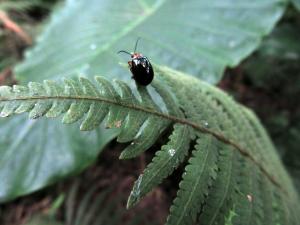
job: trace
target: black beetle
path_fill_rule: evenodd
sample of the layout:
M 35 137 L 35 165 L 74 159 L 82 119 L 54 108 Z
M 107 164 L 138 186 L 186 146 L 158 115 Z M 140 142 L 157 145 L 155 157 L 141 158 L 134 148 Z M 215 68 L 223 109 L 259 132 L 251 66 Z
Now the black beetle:
M 128 54 L 131 56 L 131 61 L 128 61 L 129 67 L 131 72 L 133 76 L 132 77 L 136 82 L 137 84 L 145 86 L 149 85 L 152 82 L 154 75 L 153 69 L 151 64 L 147 57 L 146 57 L 141 54 L 136 52 L 137 47 L 139 39 L 141 38 L 138 38 L 135 45 L 134 52 L 132 53 L 122 50 L 117 53 L 121 53 L 122 52 Z

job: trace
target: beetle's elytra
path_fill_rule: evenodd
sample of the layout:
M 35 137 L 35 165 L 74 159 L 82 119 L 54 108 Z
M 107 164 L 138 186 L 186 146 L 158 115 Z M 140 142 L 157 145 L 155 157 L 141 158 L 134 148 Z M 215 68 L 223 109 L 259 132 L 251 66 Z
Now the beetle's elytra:
M 148 58 L 139 53 L 136 52 L 137 46 L 139 39 L 137 39 L 133 53 L 130 53 L 126 51 L 122 50 L 117 53 L 121 53 L 122 52 L 128 54 L 131 56 L 131 61 L 127 61 L 131 72 L 133 76 L 132 77 L 136 82 L 137 84 L 145 86 L 149 85 L 152 81 L 154 77 L 154 74 L 152 66 Z

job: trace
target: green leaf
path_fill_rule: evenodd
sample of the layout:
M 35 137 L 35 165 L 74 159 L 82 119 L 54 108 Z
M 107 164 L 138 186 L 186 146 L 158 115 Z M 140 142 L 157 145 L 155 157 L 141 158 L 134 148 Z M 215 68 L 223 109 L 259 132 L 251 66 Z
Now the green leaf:
M 293 26 L 290 24 L 282 24 L 278 26 L 277 26 L 268 38 L 265 39 L 258 51 L 259 56 L 264 57 L 266 60 L 268 56 L 269 57 L 277 58 L 278 59 L 295 60 L 299 59 L 300 55 L 300 48 L 299 41 L 300 35 L 298 31 L 298 26 Z M 259 59 L 258 62 L 256 63 L 259 63 Z
M 0 161 L 0 201 L 2 202 L 32 192 L 50 184 L 62 178 L 81 171 L 89 165 L 94 162 L 106 143 L 108 143 L 114 136 L 115 130 L 104 132 L 103 128 L 99 128 L 94 131 L 84 133 L 79 131 L 76 124 L 67 126 L 63 125 L 56 120 L 47 120 L 43 119 L 38 121 L 28 120 L 23 116 L 18 117 L 14 117 L 4 120 L 0 119 L 0 152 L 1 156 Z
M 236 212 L 233 210 L 235 209 L 231 210 L 230 211 L 230 212 L 228 216 L 225 220 L 225 225 L 233 225 L 232 221 L 235 216 L 237 216 Z
M 182 162 L 185 158 L 188 152 L 190 140 L 187 126 L 175 125 L 173 132 L 168 143 L 161 148 L 161 150 L 157 151 L 152 163 L 149 164 L 142 174 L 135 183 L 131 193 L 129 197 L 127 207 L 129 208 L 136 204 L 140 199 L 142 197 L 152 190 L 156 186 L 160 183 L 176 169 Z
M 202 214 L 199 219 L 204 225 L 219 224 L 224 224 L 226 216 L 230 213 L 230 209 L 233 207 L 234 197 L 233 199 L 235 185 L 236 187 L 235 181 L 234 170 L 235 172 L 234 163 L 235 165 L 234 153 L 231 148 L 221 147 L 219 148 L 218 165 L 219 169 L 217 174 L 217 178 L 211 187 L 211 191 L 206 200 L 207 204 L 203 208 Z
M 270 36 L 263 41 L 261 46 L 258 50 L 256 54 L 249 58 L 244 65 L 244 69 L 246 73 L 251 75 L 251 80 L 255 86 L 263 87 L 269 90 L 273 88 L 277 85 L 281 87 L 284 82 L 287 83 L 289 92 L 286 93 L 293 93 L 293 89 L 298 90 L 299 82 L 297 78 L 297 74 L 293 75 L 291 71 L 295 71 L 299 70 L 300 47 L 299 42 L 300 36 L 299 31 L 299 27 L 297 24 L 293 25 L 284 23 L 276 27 Z M 293 80 L 295 88 L 285 81 L 285 79 L 288 81 Z M 289 79 L 287 78 L 286 74 L 290 74 Z
M 300 0 L 291 0 L 297 9 L 300 10 Z
M 146 55 L 154 62 L 187 72 L 215 84 L 219 81 L 223 73 L 225 67 L 236 65 L 258 47 L 262 37 L 270 32 L 285 10 L 286 0 L 226 0 L 222 1 L 216 0 L 209 1 L 205 0 L 192 1 L 172 0 L 130 0 L 121 3 L 115 0 L 92 0 L 88 2 L 81 0 L 71 0 L 66 2 L 65 6 L 54 14 L 50 23 L 43 34 L 39 37 L 36 47 L 27 52 L 25 62 L 17 67 L 16 72 L 19 79 L 26 81 L 41 81 L 46 79 L 69 75 L 75 73 L 82 73 L 90 75 L 101 74 L 111 74 L 129 79 L 130 75 L 124 69 L 117 66 L 119 61 L 125 61 L 127 57 L 115 54 L 122 49 L 131 51 L 138 36 L 142 38 L 138 50 Z
M 211 186 L 212 180 L 216 178 L 217 163 L 217 149 L 216 140 L 208 136 L 204 136 L 203 138 L 199 138 L 195 147 L 196 150 L 193 151 L 193 155 L 189 161 L 189 165 L 185 167 L 185 172 L 183 175 L 183 180 L 180 182 L 179 187 L 180 188 L 177 194 L 177 197 L 174 201 L 173 205 L 170 210 L 170 215 L 167 220 L 167 225 L 187 225 L 195 223 L 197 219 L 197 215 L 199 214 L 201 204 L 203 204 L 205 197 L 209 191 L 209 187 Z

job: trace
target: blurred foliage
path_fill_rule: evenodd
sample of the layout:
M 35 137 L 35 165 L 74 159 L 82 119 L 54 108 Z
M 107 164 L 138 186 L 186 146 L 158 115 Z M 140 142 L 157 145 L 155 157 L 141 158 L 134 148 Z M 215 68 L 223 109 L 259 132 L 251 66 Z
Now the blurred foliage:
M 15 25 L 19 27 L 24 33 L 28 34 L 31 38 L 35 36 L 39 33 L 42 19 L 46 17 L 58 1 L 59 0 L 0 0 L 0 13 L 5 14 L 10 22 Z M 22 38 L 19 34 L 10 29 L 5 29 L 5 25 L 3 20 L 0 20 L 0 72 L 7 68 L 12 66 L 16 63 L 21 60 L 23 50 L 31 44 L 24 40 Z
M 294 4 L 296 8 L 300 11 L 300 0 L 291 0 Z
M 287 1 L 277 0 L 226 0 L 221 1 L 215 0 L 211 1 L 205 0 L 190 1 L 174 0 L 145 0 L 141 1 L 127 0 L 125 4 L 117 0 L 91 0 L 87 3 L 83 0 L 70 0 L 65 2 L 63 7 L 52 14 L 50 22 L 40 36 L 37 44 L 26 53 L 24 61 L 16 67 L 15 72 L 21 82 L 40 81 L 47 79 L 55 79 L 62 76 L 66 77 L 76 73 L 81 73 L 91 78 L 97 73 L 108 77 L 112 76 L 126 80 L 130 77 L 124 68 L 116 66 L 119 62 L 124 60 L 124 56 L 115 53 L 121 49 L 131 50 L 137 37 L 143 38 L 138 50 L 146 54 L 152 62 L 185 72 L 213 84 L 217 83 L 222 77 L 225 67 L 233 67 L 257 48 L 261 40 L 265 35 L 269 34 L 286 9 Z
M 53 204 L 50 210 L 45 214 L 39 214 L 32 217 L 25 225 L 102 225 L 106 224 L 113 225 L 136 225 L 140 224 L 149 225 L 155 225 L 155 223 L 151 223 L 147 220 L 146 215 L 142 212 L 135 217 L 131 218 L 128 217 L 128 212 L 125 207 L 126 194 L 119 193 L 111 187 L 106 189 L 100 190 L 94 185 L 85 191 L 81 190 L 80 183 L 78 182 L 74 182 L 67 194 L 65 201 L 64 200 L 64 194 L 61 194 Z M 60 220 L 58 215 L 64 212 Z M 123 201 L 123 205 L 119 204 Z
M 121 3 L 117 0 L 93 0 L 89 1 L 77 0 L 68 0 L 57 10 L 53 10 L 51 17 L 43 32 L 36 40 L 36 45 L 25 53 L 25 60 L 14 69 L 19 83 L 31 81 L 40 81 L 44 79 L 57 79 L 63 76 L 68 77 L 80 74 L 92 77 L 96 74 L 126 80 L 133 86 L 129 70 L 118 65 L 119 61 L 124 62 L 126 56 L 115 54 L 121 49 L 131 49 L 137 37 L 141 37 L 144 41 L 138 50 L 145 53 L 153 63 L 163 64 L 173 68 L 189 72 L 193 75 L 212 83 L 219 81 L 226 66 L 235 66 L 244 58 L 257 48 L 263 36 L 269 34 L 286 9 L 287 1 L 277 0 L 252 1 L 239 0 L 213 1 L 201 0 L 193 1 L 171 0 L 146 0 L 142 1 L 130 0 Z M 83 134 L 79 131 L 49 120 L 36 121 L 31 124 L 22 117 L 1 121 L 0 140 L 1 153 L 5 159 L 1 163 L 0 177 L 10 177 L 0 182 L 0 197 L 2 201 L 14 198 L 31 192 L 83 169 L 90 165 L 106 143 L 116 136 L 116 132 L 109 134 L 100 130 Z M 35 174 L 35 177 L 25 176 L 23 174 Z M 16 165 L 12 171 L 10 165 Z M 13 138 L 9 133 L 14 133 Z M 32 152 L 36 153 L 29 156 Z
M 7 10 L 12 10 L 21 12 L 22 11 L 31 10 L 35 7 L 37 7 L 40 9 L 38 10 L 45 9 L 51 9 L 52 5 L 58 1 L 56 0 L 29 0 L 31 1 L 25 0 L 1 0 L 0 3 L 0 10 L 9 11 Z
M 300 152 L 299 148 L 300 140 L 300 116 L 299 101 L 298 97 L 300 93 L 300 51 L 299 38 L 300 19 L 299 12 L 293 9 L 289 9 L 280 24 L 274 31 L 271 36 L 265 39 L 260 48 L 253 56 L 240 66 L 245 73 L 245 79 L 249 89 L 253 92 L 258 92 L 264 96 L 260 99 L 253 93 L 254 98 L 244 97 L 246 102 L 260 115 L 264 123 L 267 127 L 283 158 L 286 165 L 298 183 L 298 188 L 300 189 L 300 173 Z M 22 26 L 23 29 L 33 37 L 40 31 L 41 23 L 37 21 L 44 18 L 49 12 L 56 1 L 47 0 L 25 1 L 5 1 L 0 1 L 0 10 L 5 10 L 12 19 Z M 0 28 L 0 71 L 13 65 L 22 58 L 22 50 L 29 45 L 23 42 L 20 38 L 11 32 Z M 299 4 L 299 0 L 294 0 L 295 4 Z
M 262 119 L 278 149 L 287 167 L 297 183 L 298 190 L 300 190 L 300 106 L 299 102 L 300 90 L 300 13 L 291 7 L 281 22 L 270 36 L 264 40 L 259 50 L 240 67 L 245 73 L 247 86 L 252 89 L 253 97 L 243 96 L 244 101 L 258 113 Z

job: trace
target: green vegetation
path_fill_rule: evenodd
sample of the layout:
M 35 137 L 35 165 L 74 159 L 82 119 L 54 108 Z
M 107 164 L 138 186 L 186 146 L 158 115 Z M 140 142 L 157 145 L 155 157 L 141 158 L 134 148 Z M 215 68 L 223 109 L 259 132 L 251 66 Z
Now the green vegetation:
M 164 224 L 170 225 L 213 224 L 225 225 L 246 224 L 263 225 L 267 224 L 296 225 L 300 223 L 298 190 L 299 158 L 298 144 L 300 139 L 299 108 L 296 97 L 300 93 L 299 80 L 300 70 L 299 66 L 300 50 L 299 37 L 300 17 L 298 0 L 213 1 L 130 0 L 123 4 L 107 0 L 33 1 L 17 1 L 7 0 L 0 3 L 0 85 L 0 149 L 0 201 L 7 205 L 16 198 L 27 195 L 29 199 L 34 192 L 83 171 L 103 157 L 103 170 L 111 173 L 111 177 L 116 174 L 115 168 L 109 166 L 112 159 L 105 156 L 115 144 L 113 154 L 119 154 L 119 160 L 139 158 L 141 164 L 130 169 L 131 176 L 137 176 L 127 200 L 127 209 L 139 206 L 150 192 L 160 191 L 168 196 L 169 212 Z M 75 208 L 63 208 L 63 198 L 50 214 L 34 217 L 29 224 L 103 224 L 120 224 L 127 218 L 124 224 L 153 223 L 143 213 L 132 220 L 125 215 L 125 210 L 112 212 L 118 199 L 122 201 L 126 193 L 119 198 L 110 199 L 103 187 L 111 186 L 107 182 L 96 191 L 92 187 Z M 130 71 L 124 66 L 125 56 L 116 54 L 120 50 L 131 51 L 137 36 L 142 38 L 137 50 L 149 58 L 154 68 L 155 78 L 149 86 L 140 86 L 130 79 Z M 75 209 L 74 217 L 62 212 Z M 235 99 L 220 89 L 220 87 L 234 95 Z M 138 165 L 137 161 L 127 160 L 133 165 Z M 78 203 L 73 192 L 73 204 Z M 108 205 L 100 210 L 100 205 Z M 253 111 L 258 113 L 260 121 Z

